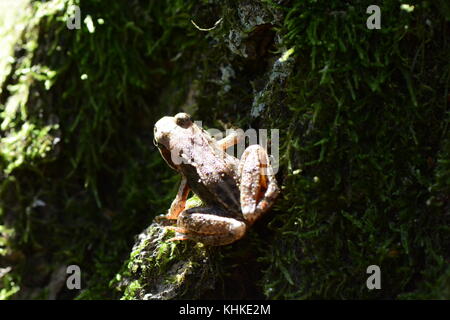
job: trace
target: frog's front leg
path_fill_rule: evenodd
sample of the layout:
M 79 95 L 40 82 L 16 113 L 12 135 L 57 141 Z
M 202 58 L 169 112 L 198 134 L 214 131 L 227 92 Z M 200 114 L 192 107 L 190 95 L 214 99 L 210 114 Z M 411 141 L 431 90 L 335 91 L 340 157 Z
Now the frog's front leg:
M 225 150 L 234 145 L 238 143 L 244 138 L 244 134 L 242 130 L 241 129 L 237 129 L 232 131 L 231 132 L 231 133 L 224 138 L 220 140 L 217 142 L 219 147 L 223 150 Z
M 241 210 L 244 217 L 250 225 L 271 207 L 279 193 L 279 190 L 268 155 L 265 149 L 259 145 L 250 145 L 244 152 L 239 163 L 240 189 L 240 196 Z
M 190 190 L 190 189 L 187 183 L 187 178 L 183 177 L 179 188 L 176 196 L 172 203 L 167 215 L 163 218 L 174 220 L 176 220 L 182 211 L 185 209 L 186 201 L 188 197 Z
M 227 245 L 243 237 L 246 231 L 246 226 L 245 222 L 228 216 L 220 209 L 213 207 L 198 207 L 183 211 L 179 216 L 177 222 L 177 227 L 172 229 L 178 232 L 183 233 L 183 237 L 177 237 L 170 240 L 192 240 L 213 246 Z

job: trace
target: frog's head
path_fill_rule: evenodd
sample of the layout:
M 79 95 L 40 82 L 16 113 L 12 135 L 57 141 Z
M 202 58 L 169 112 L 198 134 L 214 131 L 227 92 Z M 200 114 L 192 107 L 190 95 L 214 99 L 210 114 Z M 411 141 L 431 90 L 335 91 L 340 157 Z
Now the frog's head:
M 165 116 L 158 121 L 157 122 L 154 127 L 154 144 L 159 150 L 162 156 L 171 168 L 176 169 L 176 166 L 172 160 L 172 151 L 183 145 L 183 142 L 188 134 L 188 129 L 194 125 L 189 114 L 185 113 L 179 113 L 172 117 Z

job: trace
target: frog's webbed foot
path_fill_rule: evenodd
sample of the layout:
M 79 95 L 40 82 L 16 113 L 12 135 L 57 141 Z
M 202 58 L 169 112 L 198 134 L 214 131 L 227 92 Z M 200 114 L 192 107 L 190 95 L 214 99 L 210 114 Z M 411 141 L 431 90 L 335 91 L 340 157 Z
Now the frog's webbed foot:
M 244 152 L 241 158 L 239 166 L 241 202 L 241 210 L 245 219 L 250 225 L 271 207 L 279 193 L 279 189 L 270 163 L 268 155 L 265 149 L 259 145 L 250 145 Z
M 207 245 L 216 246 L 229 244 L 241 238 L 246 232 L 246 223 L 234 218 L 225 216 L 224 213 L 216 208 L 210 207 L 199 207 L 186 210 L 181 213 L 178 218 L 177 226 L 175 230 L 182 231 L 183 235 L 183 240 L 188 239 L 203 243 Z

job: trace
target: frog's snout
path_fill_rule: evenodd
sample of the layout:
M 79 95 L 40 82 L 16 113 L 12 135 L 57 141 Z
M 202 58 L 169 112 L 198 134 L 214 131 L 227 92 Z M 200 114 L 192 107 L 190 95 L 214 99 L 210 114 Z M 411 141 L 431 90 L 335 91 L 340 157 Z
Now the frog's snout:
M 158 148 L 164 147 L 171 150 L 171 141 L 175 143 L 179 139 L 185 134 L 185 129 L 192 127 L 193 123 L 189 114 L 185 113 L 177 113 L 174 117 L 170 117 L 166 116 L 157 121 L 154 127 L 153 142 Z

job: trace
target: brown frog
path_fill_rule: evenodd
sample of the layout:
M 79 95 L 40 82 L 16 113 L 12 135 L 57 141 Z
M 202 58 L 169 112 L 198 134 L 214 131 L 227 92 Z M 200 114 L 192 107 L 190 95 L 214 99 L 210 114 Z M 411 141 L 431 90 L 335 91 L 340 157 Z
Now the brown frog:
M 163 117 L 154 126 L 154 143 L 169 166 L 176 170 L 183 176 L 178 193 L 171 206 L 165 218 L 177 220 L 177 227 L 168 227 L 183 235 L 169 240 L 185 240 L 189 239 L 209 245 L 224 245 L 229 244 L 243 237 L 249 227 L 264 213 L 269 210 L 278 195 L 279 190 L 267 153 L 264 148 L 258 145 L 250 145 L 244 152 L 240 160 L 226 153 L 225 150 L 237 143 L 244 137 L 236 132 L 218 141 L 192 121 L 190 116 L 185 113 L 179 113 L 173 117 Z M 201 199 L 205 206 L 192 208 L 185 210 L 186 202 L 191 189 Z

